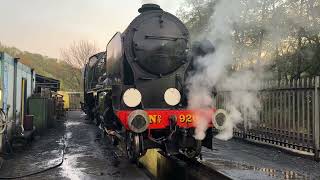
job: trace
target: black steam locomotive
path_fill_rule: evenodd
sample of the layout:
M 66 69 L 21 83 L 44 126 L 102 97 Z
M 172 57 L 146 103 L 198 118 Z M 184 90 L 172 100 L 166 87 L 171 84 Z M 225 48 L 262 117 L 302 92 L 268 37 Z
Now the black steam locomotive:
M 94 120 L 113 139 L 115 144 L 120 140 L 125 141 L 128 157 L 134 162 L 150 148 L 160 148 L 169 154 L 183 154 L 191 158 L 199 156 L 202 145 L 212 149 L 212 136 L 211 127 L 207 131 L 207 137 L 203 140 L 196 140 L 194 137 L 195 123 L 199 114 L 208 118 L 210 122 L 208 126 L 214 124 L 215 109 L 207 109 L 195 110 L 188 109 L 187 92 L 185 83 L 187 76 L 192 69 L 192 60 L 196 57 L 213 51 L 213 46 L 198 44 L 190 49 L 189 33 L 184 24 L 175 16 L 162 10 L 157 4 L 145 4 L 139 9 L 140 15 L 134 19 L 123 33 L 117 32 L 107 45 L 106 51 L 91 57 L 85 69 L 84 78 L 85 100 L 84 109 L 90 119 Z

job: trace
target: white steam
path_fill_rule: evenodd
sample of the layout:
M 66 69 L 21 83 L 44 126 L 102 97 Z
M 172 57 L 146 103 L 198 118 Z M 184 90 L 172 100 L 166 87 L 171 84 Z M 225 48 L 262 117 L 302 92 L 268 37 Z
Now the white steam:
M 223 82 L 217 85 L 219 91 L 227 91 L 230 93 L 227 100 L 225 105 L 227 110 L 229 113 L 229 119 L 230 121 L 226 123 L 226 129 L 219 134 L 215 137 L 222 140 L 227 140 L 233 137 L 233 130 L 237 124 L 244 122 L 245 124 L 245 128 L 250 128 L 259 121 L 258 111 L 260 110 L 260 102 L 257 95 L 260 85 L 260 81 L 259 77 L 261 77 L 260 72 L 254 71 L 242 71 L 240 72 L 235 72 L 230 76 L 225 78 Z
M 210 40 L 215 45 L 215 53 L 198 58 L 195 63 L 197 70 L 188 80 L 189 98 L 188 96 L 190 109 L 199 109 L 215 107 L 212 90 L 216 87 L 218 91 L 230 91 L 226 105 L 226 109 L 230 114 L 229 121 L 225 130 L 215 137 L 224 140 L 232 138 L 234 127 L 245 120 L 247 124 L 251 124 L 251 120 L 258 121 L 258 112 L 260 105 L 257 95 L 259 87 L 259 83 L 262 74 L 261 69 L 249 71 L 240 71 L 230 74 L 229 69 L 235 62 L 233 57 L 234 47 L 232 36 L 234 23 L 238 23 L 240 20 L 241 14 L 244 8 L 240 1 L 233 0 L 231 1 L 220 1 L 215 7 L 213 16 L 211 18 L 208 31 L 204 36 Z M 205 137 L 205 132 L 208 127 L 208 118 L 204 117 L 200 117 L 200 121 L 197 122 L 196 129 L 194 137 L 199 140 L 203 140 Z M 244 119 L 242 112 L 245 112 L 246 116 Z
M 290 45 L 297 46 L 298 38 L 302 34 L 309 36 L 318 36 L 320 31 L 319 7 L 319 3 L 312 1 L 308 2 L 302 1 L 297 6 L 293 4 L 288 0 L 282 1 L 226 0 L 218 0 L 215 5 L 212 16 L 208 24 L 208 28 L 196 38 L 197 40 L 208 39 L 213 43 L 216 49 L 214 53 L 198 58 L 195 63 L 196 71 L 188 80 L 189 97 L 189 104 L 190 108 L 199 109 L 215 107 L 212 91 L 215 87 L 218 91 L 228 91 L 225 103 L 225 108 L 230 114 L 230 119 L 225 130 L 215 137 L 225 140 L 232 138 L 234 128 L 240 123 L 244 123 L 244 128 L 250 128 L 259 121 L 259 111 L 261 107 L 258 96 L 258 92 L 262 80 L 267 79 L 270 74 L 264 72 L 263 66 L 272 61 L 274 54 L 278 56 L 294 51 L 294 47 L 289 50 Z M 201 121 L 197 122 L 195 138 L 202 140 L 207 127 L 207 117 L 200 117 Z M 313 56 L 312 51 L 304 56 L 305 60 Z M 254 33 L 257 37 L 251 38 Z M 230 72 L 231 66 L 234 71 Z

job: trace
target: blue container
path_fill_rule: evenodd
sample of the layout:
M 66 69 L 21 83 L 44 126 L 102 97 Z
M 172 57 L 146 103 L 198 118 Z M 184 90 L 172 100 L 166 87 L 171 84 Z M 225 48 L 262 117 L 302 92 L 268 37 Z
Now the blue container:
M 5 53 L 0 52 L 0 106 L 5 112 L 7 114 L 8 120 L 10 123 L 7 130 L 10 141 L 12 139 L 12 135 L 15 135 L 17 131 L 21 129 L 24 123 L 24 117 L 27 113 L 27 98 L 31 96 L 33 92 L 34 87 L 34 83 L 35 74 L 33 70 L 29 67 L 19 62 L 18 59 L 12 57 Z M 3 137 L 0 134 L 0 152 L 3 147 L 2 142 Z

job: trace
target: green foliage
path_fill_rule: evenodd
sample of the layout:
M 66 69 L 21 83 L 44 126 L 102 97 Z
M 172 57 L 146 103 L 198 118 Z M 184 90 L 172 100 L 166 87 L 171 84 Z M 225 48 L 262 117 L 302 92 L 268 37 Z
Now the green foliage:
M 61 86 L 61 90 L 66 91 L 81 91 L 81 85 L 79 84 L 77 79 L 81 79 L 81 70 L 73 67 L 64 62 L 60 61 L 56 59 L 47 57 L 39 54 L 36 54 L 24 51 L 24 52 L 14 47 L 9 47 L 5 46 L 0 43 L 0 51 L 7 53 L 12 56 L 20 58 L 20 62 L 34 69 L 36 73 L 41 75 L 60 80 Z

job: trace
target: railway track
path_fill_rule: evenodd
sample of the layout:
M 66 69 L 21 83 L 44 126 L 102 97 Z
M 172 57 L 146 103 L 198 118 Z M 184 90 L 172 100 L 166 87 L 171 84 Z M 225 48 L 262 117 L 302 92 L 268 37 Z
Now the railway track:
M 160 179 L 169 180 L 171 179 L 176 180 L 184 179 L 185 180 L 211 180 L 215 179 L 222 180 L 228 180 L 233 179 L 226 175 L 204 164 L 199 161 L 194 159 L 190 159 L 185 156 L 181 155 L 173 156 L 168 156 L 166 153 L 159 149 L 149 149 L 145 155 L 141 157 L 138 164 L 142 166 L 145 170 L 149 177 L 156 179 Z M 124 139 L 120 135 L 116 135 L 119 141 L 118 149 L 124 154 L 126 153 L 126 147 L 124 143 Z M 111 143 L 112 141 L 111 136 L 106 136 Z M 118 156 L 116 152 L 114 157 Z M 111 134 L 107 130 L 106 133 Z
M 190 160 L 183 156 L 179 157 L 170 157 L 179 161 L 185 162 L 186 176 L 187 179 L 196 179 L 205 180 L 209 179 L 211 180 L 214 179 L 228 180 L 232 179 L 230 178 L 224 174 L 210 167 L 209 167 L 202 163 L 196 160 Z
M 196 160 L 191 160 L 183 156 L 168 156 L 160 150 L 149 150 L 145 156 L 140 159 L 140 162 L 147 171 L 156 179 L 172 179 L 176 180 L 180 179 L 193 180 L 209 180 L 216 179 L 227 180 L 231 179 L 231 178 L 221 173 L 214 169 L 207 166 Z

